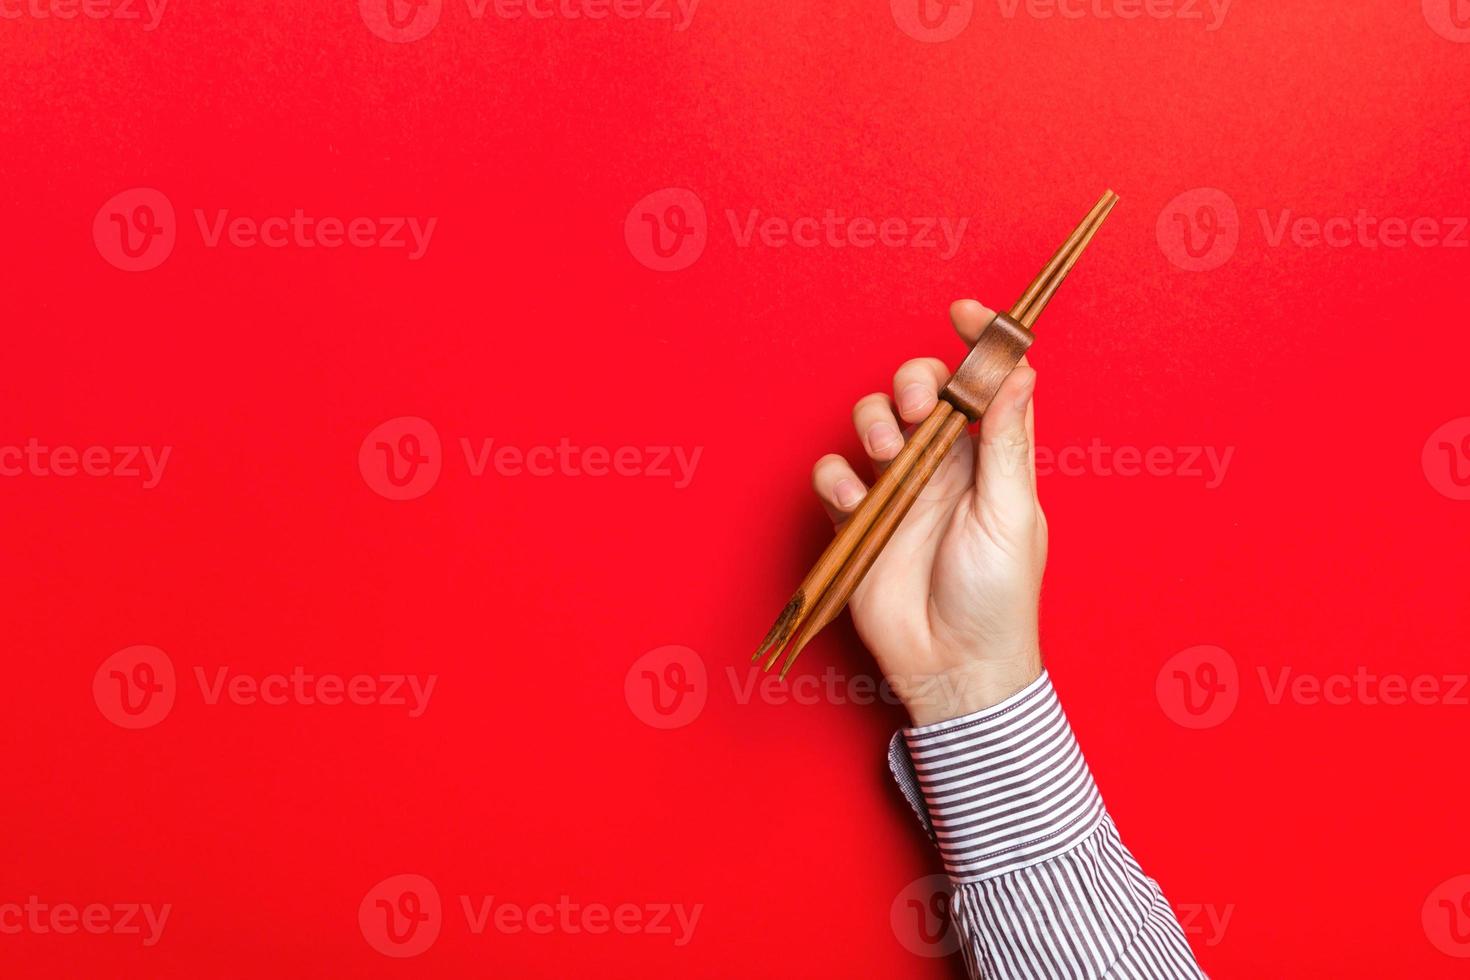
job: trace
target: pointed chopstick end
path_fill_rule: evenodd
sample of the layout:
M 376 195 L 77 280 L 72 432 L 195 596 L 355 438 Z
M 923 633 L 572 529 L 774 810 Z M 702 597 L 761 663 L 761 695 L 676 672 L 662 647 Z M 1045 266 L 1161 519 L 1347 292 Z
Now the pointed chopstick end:
M 773 660 L 801 623 L 801 615 L 806 605 L 806 596 L 800 589 L 788 602 L 779 615 L 760 646 L 751 659 L 753 663 L 758 661 L 769 652 L 773 652 Z

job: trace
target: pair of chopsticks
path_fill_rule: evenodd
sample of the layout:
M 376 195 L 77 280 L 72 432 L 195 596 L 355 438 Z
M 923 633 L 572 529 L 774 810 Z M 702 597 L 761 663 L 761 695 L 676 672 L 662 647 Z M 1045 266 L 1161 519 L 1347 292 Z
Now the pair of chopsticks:
M 789 644 L 790 649 L 780 672 L 783 679 L 809 641 L 840 613 L 933 474 L 972 420 L 942 395 L 931 414 L 914 430 L 904 447 L 836 535 L 779 616 L 752 660 L 769 655 L 763 669 L 769 671 Z M 1110 189 L 1103 195 L 1013 307 L 1008 316 L 1029 331 L 1119 199 Z

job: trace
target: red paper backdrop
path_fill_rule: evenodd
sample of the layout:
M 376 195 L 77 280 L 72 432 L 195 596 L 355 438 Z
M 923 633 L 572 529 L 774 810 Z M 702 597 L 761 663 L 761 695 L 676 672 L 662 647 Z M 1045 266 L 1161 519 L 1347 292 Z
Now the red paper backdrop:
M 0 866 L 0 972 L 7 976 L 956 976 L 959 960 L 929 957 L 909 906 L 938 862 L 884 772 L 883 749 L 902 711 L 867 701 L 872 668 L 847 624 L 820 639 L 797 671 L 823 686 L 750 688 L 746 656 L 826 537 L 806 472 L 823 451 L 857 451 L 847 411 L 911 355 L 960 356 L 944 311 L 960 295 L 1006 305 L 1105 186 L 1123 201 L 1040 325 L 1039 439 L 1056 464 L 1041 482 L 1053 534 L 1042 638 L 1059 689 L 1123 835 L 1187 920 L 1201 961 L 1215 977 L 1454 977 L 1470 967 L 1466 799 L 1466 550 L 1470 529 L 1466 312 L 1470 50 L 1464 2 L 1102 0 L 909 6 L 704 1 L 688 20 L 670 2 L 566 0 L 545 7 L 425 5 L 170 3 L 157 15 L 123 0 L 4 0 L 0 36 L 5 308 L 0 428 L 4 520 L 5 814 Z M 401 873 L 426 877 L 443 905 L 409 960 L 380 932 Z M 314 703 L 359 675 L 435 677 L 427 707 Z M 220 677 L 261 680 L 299 670 L 325 684 L 271 705 L 213 687 Z M 425 249 L 326 244 L 356 217 L 365 244 L 407 218 L 436 221 Z M 282 233 L 298 208 L 325 235 L 249 247 L 245 225 L 209 243 L 222 211 Z M 117 678 L 140 680 L 136 645 L 154 646 L 155 718 L 119 713 Z M 754 220 L 828 216 L 838 231 L 802 224 L 803 245 L 743 230 Z M 390 481 L 378 442 L 427 461 L 406 488 Z M 156 943 L 121 920 L 131 902 L 170 910 Z M 466 914 L 489 898 L 511 910 L 477 934 Z M 969 219 L 952 256 L 922 229 Z M 170 453 L 155 481 L 118 447 Z M 658 258 L 646 214 L 683 250 Z M 661 904 L 700 914 L 685 936 Z M 476 453 L 511 446 L 475 476 Z

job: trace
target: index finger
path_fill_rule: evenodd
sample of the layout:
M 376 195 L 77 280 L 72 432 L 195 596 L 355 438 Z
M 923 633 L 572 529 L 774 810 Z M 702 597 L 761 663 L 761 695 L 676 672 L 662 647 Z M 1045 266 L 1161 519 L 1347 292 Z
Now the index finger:
M 952 322 L 955 330 L 967 345 L 973 346 L 983 331 L 995 319 L 996 312 L 973 299 L 961 299 L 952 303 L 950 310 Z M 1034 401 L 1027 406 L 1026 416 L 1028 430 L 1034 426 Z M 1029 366 L 1029 359 L 1023 355 L 1018 364 Z
M 950 313 L 954 328 L 967 345 L 973 346 L 982 332 L 996 316 L 996 312 L 973 299 L 960 299 L 951 304 Z

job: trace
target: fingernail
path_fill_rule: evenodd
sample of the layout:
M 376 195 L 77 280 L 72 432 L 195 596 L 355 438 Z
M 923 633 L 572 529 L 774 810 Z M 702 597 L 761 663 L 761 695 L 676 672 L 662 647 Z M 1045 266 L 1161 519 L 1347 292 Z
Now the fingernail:
M 850 510 L 862 500 L 864 492 L 860 484 L 852 479 L 843 479 L 837 483 L 834 489 L 834 495 L 839 507 L 845 510 Z
M 1024 387 L 1016 402 L 1016 410 L 1020 412 L 1024 413 L 1031 400 L 1034 393 L 1035 381 L 1034 376 Z
M 933 393 L 920 383 L 913 383 L 904 388 L 899 397 L 899 405 L 901 413 L 907 417 L 915 416 L 925 411 L 934 399 Z
M 870 451 L 876 454 L 884 454 L 901 444 L 901 436 L 896 426 L 883 420 L 871 426 L 867 433 L 867 439 Z

